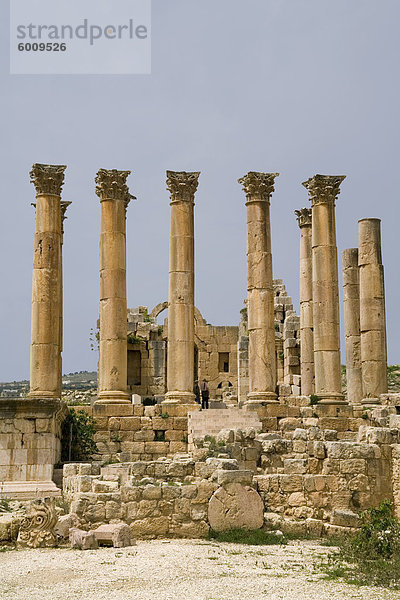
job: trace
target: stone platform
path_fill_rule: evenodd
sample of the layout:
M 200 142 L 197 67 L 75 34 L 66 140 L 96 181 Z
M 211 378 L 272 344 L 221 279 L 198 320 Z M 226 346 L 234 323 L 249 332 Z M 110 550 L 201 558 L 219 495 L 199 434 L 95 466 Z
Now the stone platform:
M 52 480 L 54 464 L 60 460 L 61 448 L 61 425 L 67 413 L 66 403 L 58 399 L 4 398 L 0 398 L 0 498 L 28 500 L 39 497 L 59 496 L 61 492 Z

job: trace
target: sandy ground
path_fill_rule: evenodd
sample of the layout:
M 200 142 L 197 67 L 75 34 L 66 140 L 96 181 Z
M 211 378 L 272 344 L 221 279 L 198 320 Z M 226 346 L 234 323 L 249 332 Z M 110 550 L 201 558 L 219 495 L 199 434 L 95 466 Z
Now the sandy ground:
M 172 540 L 168 541 L 139 541 L 136 547 L 122 549 L 102 548 L 96 551 L 81 551 L 66 549 L 49 549 L 9 551 L 0 553 L 0 599 L 5 600 L 70 600 L 79 598 L 86 600 L 257 600 L 265 599 L 272 600 L 334 600 L 343 599 L 384 600 L 400 599 L 400 592 L 376 588 L 362 588 L 335 581 L 323 581 L 322 576 L 312 567 L 321 557 L 328 554 L 330 549 L 320 546 L 315 542 L 294 542 L 287 546 L 249 546 L 201 541 Z

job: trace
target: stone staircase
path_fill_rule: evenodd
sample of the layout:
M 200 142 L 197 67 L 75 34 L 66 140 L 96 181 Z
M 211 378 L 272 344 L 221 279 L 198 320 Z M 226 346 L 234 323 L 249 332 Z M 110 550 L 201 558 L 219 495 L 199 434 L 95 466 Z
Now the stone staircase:
M 188 414 L 188 433 L 191 439 L 202 437 L 206 435 L 215 436 L 223 429 L 246 429 L 252 427 L 261 432 L 262 425 L 256 412 L 238 408 L 228 408 L 223 410 L 219 409 L 208 409 L 191 413 Z

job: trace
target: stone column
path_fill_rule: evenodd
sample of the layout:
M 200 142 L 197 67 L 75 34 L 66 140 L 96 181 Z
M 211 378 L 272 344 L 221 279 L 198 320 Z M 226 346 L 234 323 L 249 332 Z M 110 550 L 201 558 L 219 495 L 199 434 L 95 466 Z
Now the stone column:
M 278 173 L 264 173 L 250 172 L 238 181 L 242 185 L 246 195 L 247 219 L 247 280 L 248 302 L 249 358 L 249 391 L 246 404 L 272 403 L 276 402 L 276 367 L 275 344 L 274 299 L 270 226 L 270 198 L 274 188 L 274 181 Z
M 96 178 L 96 194 L 100 197 L 101 209 L 100 262 L 100 320 L 98 402 L 102 404 L 115 403 L 130 403 L 131 399 L 127 391 L 127 309 L 126 286 L 126 210 L 131 198 L 126 180 L 131 171 L 122 171 L 99 169 Z
M 380 394 L 387 392 L 387 360 L 385 306 L 384 277 L 384 269 L 382 264 L 380 219 L 361 219 L 359 223 L 359 250 L 358 254 L 360 297 L 361 364 L 363 388 L 363 399 L 378 398 Z
M 301 393 L 304 395 L 310 395 L 314 393 L 314 348 L 313 315 L 312 278 L 312 210 L 307 208 L 295 211 L 300 229 L 300 355 L 301 377 Z
M 188 173 L 167 171 L 167 188 L 171 195 L 171 210 L 169 276 L 167 367 L 167 391 L 164 404 L 195 404 L 195 397 L 193 392 L 194 382 L 194 198 L 198 185 L 199 172 Z
M 320 403 L 331 404 L 345 404 L 341 386 L 340 340 L 339 319 L 338 265 L 337 256 L 335 214 L 335 200 L 339 193 L 339 186 L 346 176 L 334 176 L 316 175 L 302 184 L 309 190 L 312 206 L 312 247 L 313 295 L 314 352 L 315 374 L 315 394 L 320 397 Z
M 31 347 L 30 364 L 30 398 L 58 398 L 60 394 L 60 320 L 62 315 L 60 303 L 61 279 L 61 191 L 64 180 L 64 172 L 67 166 L 34 164 L 30 173 L 31 181 L 36 187 L 36 220 L 34 242 L 34 253 L 32 297 Z
M 59 396 L 61 399 L 62 391 L 62 362 L 63 340 L 63 263 L 62 252 L 64 232 L 64 222 L 66 218 L 66 211 L 71 202 L 61 201 L 61 237 L 60 268 L 59 293 L 60 315 L 59 324 L 60 322 L 59 345 L 59 374 L 58 378 Z
M 345 337 L 346 372 L 347 388 L 347 399 L 350 404 L 360 404 L 363 397 L 362 392 L 361 364 L 360 341 L 360 306 L 359 283 L 358 248 L 351 248 L 343 251 L 342 258 L 343 280 L 344 327 Z

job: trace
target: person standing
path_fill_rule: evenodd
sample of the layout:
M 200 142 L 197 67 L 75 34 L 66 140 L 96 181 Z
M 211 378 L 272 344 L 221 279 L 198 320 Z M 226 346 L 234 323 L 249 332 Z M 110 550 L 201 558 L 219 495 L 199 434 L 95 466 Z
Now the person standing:
M 202 405 L 202 409 L 208 409 L 209 407 L 209 389 L 208 384 L 206 379 L 203 379 L 203 380 L 200 387 L 201 391 Z
M 200 390 L 198 382 L 198 380 L 197 379 L 194 383 L 194 389 L 195 399 L 196 403 L 200 404 Z

